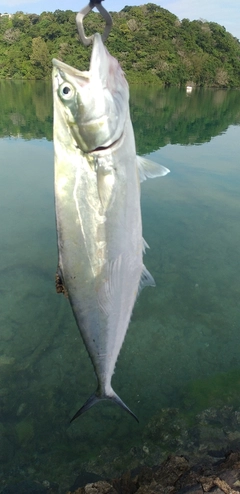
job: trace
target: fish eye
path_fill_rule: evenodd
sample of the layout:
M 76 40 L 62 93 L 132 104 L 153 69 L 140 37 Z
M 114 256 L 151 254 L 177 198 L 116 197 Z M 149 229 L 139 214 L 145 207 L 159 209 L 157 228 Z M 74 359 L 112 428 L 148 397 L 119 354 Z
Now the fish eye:
M 59 93 L 60 97 L 64 100 L 68 100 L 72 98 L 74 94 L 74 89 L 72 85 L 68 83 L 64 82 L 60 87 L 59 89 Z

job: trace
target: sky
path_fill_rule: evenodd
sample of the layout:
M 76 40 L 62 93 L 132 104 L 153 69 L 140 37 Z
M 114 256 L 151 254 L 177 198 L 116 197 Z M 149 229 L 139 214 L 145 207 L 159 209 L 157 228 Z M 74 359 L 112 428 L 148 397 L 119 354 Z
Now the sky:
M 240 0 L 154 0 L 105 0 L 103 5 L 107 10 L 114 11 L 119 11 L 126 5 L 130 6 L 135 5 L 141 5 L 145 3 L 154 3 L 168 10 L 177 16 L 181 21 L 184 17 L 192 20 L 196 20 L 200 19 L 217 23 L 224 27 L 234 36 L 240 39 Z M 88 4 L 89 0 L 55 0 L 0 0 L 0 13 L 14 13 L 17 11 L 22 11 L 25 13 L 34 13 L 39 14 L 44 11 L 54 11 L 58 9 L 63 10 L 69 9 L 77 12 Z

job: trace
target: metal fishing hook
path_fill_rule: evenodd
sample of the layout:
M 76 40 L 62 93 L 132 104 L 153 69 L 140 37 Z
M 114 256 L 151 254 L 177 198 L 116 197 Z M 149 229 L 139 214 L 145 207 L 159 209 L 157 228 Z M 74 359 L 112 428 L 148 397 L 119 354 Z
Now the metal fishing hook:
M 76 17 L 76 22 L 79 34 L 80 37 L 84 45 L 86 46 L 90 45 L 93 40 L 94 36 L 94 35 L 87 37 L 84 30 L 83 24 L 83 20 L 86 15 L 95 7 L 96 7 L 99 12 L 105 20 L 106 22 L 105 28 L 102 37 L 103 42 L 105 42 L 111 30 L 112 24 L 112 19 L 109 13 L 102 7 L 101 2 L 103 0 L 90 0 L 90 3 L 86 7 L 79 11 L 79 12 Z

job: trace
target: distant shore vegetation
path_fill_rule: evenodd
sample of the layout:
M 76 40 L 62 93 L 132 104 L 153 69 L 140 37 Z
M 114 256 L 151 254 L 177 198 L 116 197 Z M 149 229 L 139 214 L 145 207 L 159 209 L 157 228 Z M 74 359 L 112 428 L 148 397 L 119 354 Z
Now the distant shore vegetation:
M 203 20 L 194 20 L 184 19 L 180 21 L 174 14 L 152 3 L 136 7 L 126 6 L 120 13 L 112 12 L 113 27 L 106 44 L 109 52 L 119 60 L 129 82 L 153 84 L 164 86 L 192 86 L 225 88 L 240 87 L 240 42 L 223 27 L 216 23 Z M 69 10 L 63 11 L 57 10 L 53 12 L 44 12 L 40 15 L 18 12 L 12 15 L 0 14 L 0 79 L 28 79 L 41 80 L 50 78 L 52 68 L 51 59 L 57 58 L 81 70 L 88 70 L 91 51 L 91 47 L 85 48 L 79 40 L 76 24 L 76 13 Z M 86 33 L 102 32 L 104 23 L 99 13 L 91 12 L 84 21 Z

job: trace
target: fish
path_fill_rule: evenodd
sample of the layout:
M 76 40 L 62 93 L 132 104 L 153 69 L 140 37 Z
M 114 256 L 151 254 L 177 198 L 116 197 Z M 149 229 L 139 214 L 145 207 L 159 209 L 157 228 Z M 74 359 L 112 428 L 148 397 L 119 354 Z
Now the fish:
M 155 286 L 154 279 L 143 264 L 143 252 L 148 244 L 142 239 L 142 224 L 140 202 L 140 182 L 149 177 L 163 176 L 169 173 L 168 169 L 143 157 L 137 157 L 134 134 L 129 111 L 129 87 L 119 63 L 108 51 L 102 41 L 100 34 L 94 35 L 89 71 L 81 71 L 53 58 L 54 142 L 55 204 L 58 250 L 58 265 L 56 279 L 57 291 L 67 294 L 79 330 L 93 365 L 97 379 L 97 389 L 72 418 L 71 422 L 101 400 L 109 400 L 120 406 L 138 421 L 137 417 L 115 392 L 112 387 L 111 382 L 115 367 L 128 327 L 137 295 L 145 285 Z

